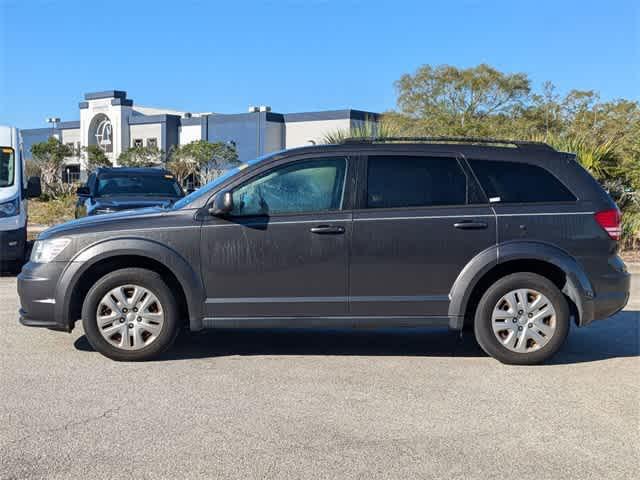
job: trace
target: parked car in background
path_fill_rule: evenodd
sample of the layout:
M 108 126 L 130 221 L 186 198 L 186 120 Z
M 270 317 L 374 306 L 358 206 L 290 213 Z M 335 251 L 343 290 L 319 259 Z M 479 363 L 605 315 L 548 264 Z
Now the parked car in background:
M 180 329 L 284 327 L 393 327 L 448 326 L 455 330 L 472 327 L 482 349 L 506 364 L 534 364 L 548 359 L 561 348 L 573 321 L 579 327 L 610 316 L 624 307 L 629 297 L 629 275 L 617 252 L 621 231 L 620 213 L 612 199 L 571 154 L 560 152 L 542 143 L 447 139 L 384 140 L 308 147 L 279 152 L 238 167 L 166 209 L 153 208 L 77 220 L 45 231 L 35 243 L 30 263 L 24 267 L 18 281 L 22 324 L 71 331 L 80 317 L 88 340 L 97 351 L 116 360 L 146 360 L 170 347 Z
M 41 195 L 40 181 L 39 177 L 26 178 L 25 163 L 20 132 L 17 128 L 6 126 L 0 126 L 0 271 L 9 270 L 18 270 L 24 261 L 27 235 L 27 199 L 37 197 Z
M 85 186 L 78 188 L 77 193 L 78 198 L 75 213 L 76 219 L 80 217 L 155 206 L 167 207 L 184 196 L 184 192 L 173 174 L 163 169 L 153 168 L 99 168 L 90 175 Z

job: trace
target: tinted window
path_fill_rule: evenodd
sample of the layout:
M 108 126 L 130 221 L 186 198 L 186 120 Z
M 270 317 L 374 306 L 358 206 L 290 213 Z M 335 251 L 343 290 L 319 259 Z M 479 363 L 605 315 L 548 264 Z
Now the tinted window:
M 115 174 L 107 174 L 99 177 L 97 184 L 97 196 L 167 196 L 178 197 L 182 196 L 182 191 L 173 175 L 157 175 Z
M 233 191 L 234 210 L 232 214 L 238 216 L 269 215 L 279 213 L 288 213 L 336 210 L 341 208 L 346 168 L 346 159 L 323 159 L 290 164 L 270 171 L 266 173 Z
M 399 156 L 395 157 L 379 156 L 371 156 L 368 162 L 367 207 L 373 208 L 411 207 L 422 206 L 451 205 L 467 204 L 467 187 L 466 176 L 460 168 L 456 159 L 450 158 L 422 157 L 411 157 Z
M 470 164 L 489 198 L 497 202 L 512 202 L 519 203 L 575 201 L 576 197 L 555 177 L 548 171 L 540 167 L 523 163 L 475 160 L 469 160 Z

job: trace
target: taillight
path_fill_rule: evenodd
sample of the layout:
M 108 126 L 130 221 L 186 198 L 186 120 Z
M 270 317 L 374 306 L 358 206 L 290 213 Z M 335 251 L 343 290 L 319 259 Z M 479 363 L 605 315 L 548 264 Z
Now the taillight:
M 622 231 L 621 224 L 621 212 L 616 208 L 595 213 L 595 218 L 598 223 L 608 234 L 612 239 L 617 241 L 620 240 Z

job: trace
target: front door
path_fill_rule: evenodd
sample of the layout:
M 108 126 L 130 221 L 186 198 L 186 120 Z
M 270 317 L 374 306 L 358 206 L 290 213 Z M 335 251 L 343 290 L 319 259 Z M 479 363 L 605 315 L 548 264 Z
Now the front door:
M 450 154 L 424 156 L 387 154 L 368 157 L 367 168 L 362 181 L 366 186 L 366 191 L 360 200 L 359 209 L 354 211 L 354 224 L 350 273 L 350 311 L 351 315 L 443 317 L 448 314 L 449 294 L 456 279 L 462 270 L 473 257 L 496 243 L 496 225 L 494 213 L 462 161 Z
M 348 307 L 347 290 L 348 247 L 352 231 L 351 213 L 344 210 L 345 186 L 350 172 L 348 159 L 343 157 L 305 159 L 285 162 L 259 173 L 241 184 L 231 188 L 234 205 L 231 215 L 224 218 L 210 217 L 202 227 L 202 269 L 207 295 L 205 310 L 208 318 L 297 317 L 345 315 Z

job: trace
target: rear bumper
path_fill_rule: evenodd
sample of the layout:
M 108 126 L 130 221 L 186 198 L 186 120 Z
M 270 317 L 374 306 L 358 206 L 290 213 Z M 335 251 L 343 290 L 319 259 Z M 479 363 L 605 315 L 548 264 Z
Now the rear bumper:
M 617 313 L 627 305 L 630 294 L 630 287 L 631 275 L 627 272 L 626 267 L 619 257 L 613 257 L 609 262 L 607 271 L 591 277 L 594 293 L 593 298 L 588 299 L 589 307 L 584 313 L 579 324 L 582 326 L 587 325 L 593 321 L 605 319 Z
M 48 328 L 56 330 L 70 331 L 70 327 L 66 319 L 57 319 L 55 313 L 56 302 L 55 295 L 58 280 L 65 267 L 66 262 L 53 262 L 45 264 L 38 264 L 29 262 L 23 268 L 17 279 L 17 288 L 21 306 L 20 311 L 20 321 L 23 325 L 28 326 Z

